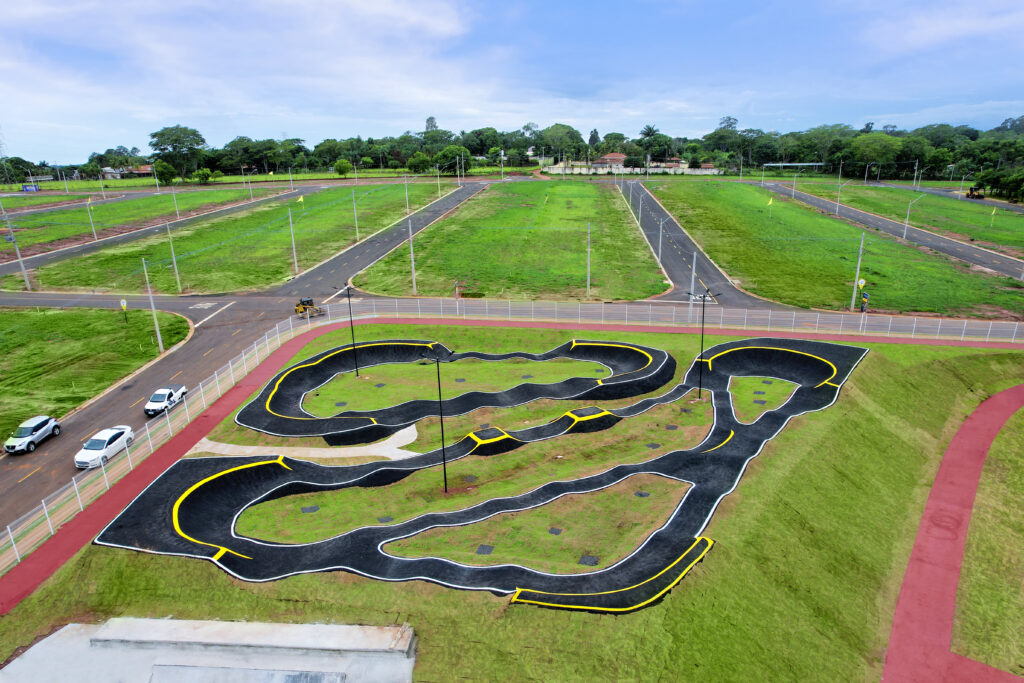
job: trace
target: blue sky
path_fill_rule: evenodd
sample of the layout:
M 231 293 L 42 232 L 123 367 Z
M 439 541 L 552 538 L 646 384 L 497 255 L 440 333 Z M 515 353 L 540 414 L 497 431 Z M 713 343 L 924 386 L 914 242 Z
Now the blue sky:
M 178 123 L 197 128 L 217 147 L 239 134 L 259 138 L 301 137 L 311 145 L 327 137 L 380 136 L 422 130 L 426 116 L 435 115 L 440 126 L 457 131 L 491 125 L 507 131 L 532 121 L 543 127 L 557 122 L 634 136 L 648 122 L 670 135 L 699 136 L 713 129 L 722 115 L 736 116 L 740 126 L 787 132 L 826 123 L 914 126 L 937 122 L 993 127 L 1007 117 L 1024 115 L 1024 3 L 1017 0 L 946 1 L 823 0 L 816 2 L 570 2 L 425 0 L 196 2 L 192 0 L 124 3 L 37 0 L 4 3 L 0 16 L 0 138 L 7 154 L 60 163 L 82 162 L 88 154 L 121 144 L 147 149 L 148 133 Z

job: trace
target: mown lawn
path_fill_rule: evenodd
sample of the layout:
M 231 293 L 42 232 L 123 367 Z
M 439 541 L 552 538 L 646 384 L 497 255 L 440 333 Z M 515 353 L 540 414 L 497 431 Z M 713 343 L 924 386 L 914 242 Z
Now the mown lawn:
M 117 380 L 158 356 L 151 314 L 143 310 L 127 311 L 127 324 L 121 311 L 92 309 L 0 309 L 0 434 L 4 439 L 23 420 L 41 413 L 58 417 L 103 391 Z M 187 321 L 177 315 L 158 313 L 164 345 L 168 348 L 185 337 L 189 329 Z
M 911 207 L 908 224 L 947 236 L 1017 255 L 1024 253 L 1024 213 L 997 208 L 980 204 L 967 200 L 915 192 L 910 189 L 863 186 L 844 186 L 840 195 L 843 204 L 903 223 L 906 219 L 908 203 L 920 197 Z M 832 200 L 836 199 L 836 185 L 823 183 L 802 184 L 798 181 L 797 190 Z
M 457 678 L 573 680 L 583 679 L 878 680 L 896 599 L 930 483 L 942 452 L 962 420 L 986 396 L 1017 382 L 1024 371 L 1024 353 L 997 350 L 874 345 L 830 409 L 796 419 L 751 464 L 737 490 L 724 501 L 706 534 L 718 542 L 710 555 L 659 603 L 633 614 L 616 617 L 508 605 L 508 597 L 448 589 L 422 582 L 388 583 L 342 573 L 311 574 L 264 584 L 238 582 L 207 562 L 89 546 L 29 598 L 0 621 L 0 657 L 67 620 L 99 621 L 117 615 L 234 620 L 378 624 L 411 623 L 420 641 L 415 674 L 419 680 L 445 681 Z M 634 342 L 668 346 L 682 335 L 632 335 Z M 565 440 L 567 456 L 578 457 L 571 439 Z M 509 335 L 495 335 L 495 345 L 501 346 Z M 535 346 L 547 346 L 544 330 Z
M 587 225 L 591 225 L 591 300 L 641 299 L 666 290 L 665 279 L 617 189 L 612 186 L 571 182 L 515 182 L 493 185 L 458 208 L 455 213 L 425 230 L 415 238 L 417 292 L 422 295 L 451 296 L 458 281 L 464 283 L 463 292 L 495 298 L 587 299 Z M 370 291 L 397 296 L 412 294 L 409 247 L 406 243 L 356 277 L 355 284 Z
M 249 191 L 231 190 L 180 192 L 173 198 L 170 193 L 122 200 L 103 204 L 94 204 L 91 208 L 80 206 L 27 215 L 11 217 L 20 248 L 50 243 L 70 237 L 83 236 L 93 237 L 89 217 L 90 210 L 98 236 L 110 228 L 129 226 L 141 227 L 162 220 L 174 220 L 177 216 L 174 205 L 176 199 L 181 216 L 210 210 L 219 206 L 249 201 Z M 0 244 L 0 252 L 14 252 L 14 245 L 3 240 Z M 255 196 L 265 196 L 269 191 L 260 189 Z
M 1006 424 L 994 442 L 986 459 L 971 518 L 957 598 L 952 647 L 952 651 L 1020 676 L 1024 676 L 1024 588 L 1021 581 L 1024 576 L 1024 521 L 1020 513 L 1020 504 L 1024 497 L 1024 411 L 1018 411 Z
M 306 195 L 301 203 L 294 200 L 272 201 L 247 211 L 178 228 L 171 233 L 184 293 L 212 293 L 258 289 L 285 281 L 294 274 L 288 213 L 291 209 L 299 270 L 307 269 L 354 243 L 356 235 L 352 209 L 353 191 L 357 201 L 361 239 L 405 216 L 405 197 L 403 184 L 336 188 Z M 115 246 L 39 269 L 34 273 L 40 286 L 47 289 L 97 289 L 120 292 L 145 292 L 142 257 L 149 263 L 149 277 L 155 292 L 177 294 L 170 244 L 166 233 Z M 409 184 L 409 201 L 413 210 L 438 198 L 435 185 Z M 5 277 L 4 286 L 12 288 L 20 287 L 17 278 Z
M 26 208 L 33 208 L 43 205 L 86 200 L 88 195 L 50 194 L 42 195 L 29 194 L 21 196 L 6 196 L 0 197 L 4 210 L 8 210 Z
M 785 403 L 798 386 L 794 383 L 775 378 L 757 377 L 732 377 L 730 381 L 729 389 L 731 394 L 734 413 L 738 420 L 745 423 L 753 423 L 763 413 L 776 408 Z
M 647 185 L 716 263 L 743 288 L 765 298 L 801 307 L 845 310 L 849 306 L 863 230 L 775 194 L 769 218 L 769 192 L 757 186 L 725 182 L 667 183 L 652 181 Z M 860 274 L 865 281 L 873 311 L 913 312 L 1007 317 L 1024 313 L 1024 282 L 971 271 L 965 263 L 900 242 L 878 231 L 868 230 Z
M 509 605 L 507 596 L 453 590 L 421 582 L 389 583 L 337 572 L 305 575 L 263 584 L 239 582 L 207 562 L 89 546 L 18 607 L 0 619 L 0 657 L 69 620 L 99 621 L 117 615 L 234 620 L 376 624 L 411 623 L 419 639 L 416 678 L 443 682 L 459 678 L 572 680 L 589 679 L 878 680 L 896 599 L 930 483 L 942 452 L 962 420 L 985 396 L 1018 382 L 1024 370 L 1024 354 L 1012 351 L 874 345 L 830 409 L 795 419 L 751 464 L 737 490 L 726 499 L 706 533 L 717 541 L 714 551 L 660 602 L 637 613 L 616 617 Z M 683 335 L 635 335 L 633 341 L 668 348 Z M 561 439 L 563 454 L 583 462 L 574 444 L 579 435 Z M 543 330 L 533 346 L 546 347 L 551 330 Z M 509 334 L 493 333 L 496 347 L 512 341 Z M 377 512 L 379 500 L 360 514 Z M 630 420 L 606 432 L 610 438 Z M 404 327 L 387 336 L 404 337 Z

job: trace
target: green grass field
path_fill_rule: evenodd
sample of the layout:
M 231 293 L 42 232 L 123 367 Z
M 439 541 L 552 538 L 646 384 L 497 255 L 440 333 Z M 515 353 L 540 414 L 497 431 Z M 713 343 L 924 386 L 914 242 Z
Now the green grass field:
M 95 205 L 91 209 L 79 206 L 73 208 L 57 209 L 43 213 L 12 217 L 19 247 L 23 250 L 30 246 L 57 243 L 68 238 L 85 237 L 92 239 L 89 210 L 98 235 L 111 228 L 139 227 L 164 220 L 174 220 L 177 216 L 174 206 L 175 198 L 182 216 L 205 211 L 224 205 L 249 201 L 249 192 L 240 190 L 217 190 L 213 191 L 179 192 L 174 198 L 169 193 Z M 0 255 L 13 256 L 14 244 L 2 240 L 0 244 Z M 256 196 L 265 196 L 269 191 L 261 189 Z
M 435 400 L 437 396 L 435 385 L 437 380 L 435 364 L 425 360 L 420 363 L 378 365 L 361 369 L 358 381 L 353 373 L 344 373 L 305 396 L 301 407 L 312 415 L 328 417 L 343 411 L 365 411 L 382 409 L 415 399 Z M 448 399 L 470 391 L 498 392 L 506 390 L 528 381 L 540 384 L 557 382 L 574 377 L 608 377 L 608 369 L 600 364 L 563 359 L 536 361 L 517 359 L 490 362 L 470 358 L 443 364 L 442 398 Z M 347 404 L 343 407 L 336 406 L 341 401 Z
M 1020 676 L 1024 676 L 1024 590 L 1021 581 L 1024 571 L 1024 522 L 1020 514 L 1020 501 L 1024 499 L 1024 411 L 1018 411 L 1005 425 L 988 452 L 973 509 L 957 596 L 952 651 Z
M 68 202 L 81 201 L 85 201 L 89 195 L 48 194 L 44 195 L 27 194 L 20 196 L 6 196 L 0 197 L 4 210 L 10 210 L 26 208 L 32 208 L 44 205 Z
M 587 223 L 592 225 L 592 299 L 639 299 L 666 291 L 664 278 L 618 191 L 609 185 L 552 182 L 536 183 L 519 182 L 492 186 L 460 206 L 456 213 L 432 226 L 415 238 L 417 293 L 438 296 L 452 295 L 456 280 L 466 282 L 464 291 L 497 298 L 586 299 Z M 404 244 L 355 279 L 357 285 L 371 291 L 398 296 L 412 294 L 409 247 Z
M 513 513 L 504 513 L 468 527 L 437 528 L 385 545 L 385 552 L 405 557 L 436 556 L 465 564 L 482 566 L 514 563 L 553 573 L 579 573 L 610 566 L 628 555 L 655 529 L 663 525 L 689 488 L 687 484 L 658 476 L 639 474 L 602 490 L 584 494 L 567 495 L 539 508 Z M 598 557 L 597 563 L 592 565 L 579 564 L 583 554 Z M 490 555 L 481 555 L 476 552 L 480 545 L 490 545 L 494 549 Z M 649 494 L 643 497 L 637 496 L 638 492 Z M 556 535 L 550 529 L 560 529 Z
M 763 413 L 776 408 L 785 403 L 798 386 L 794 383 L 774 378 L 756 377 L 732 377 L 730 381 L 730 390 L 734 413 L 738 420 L 745 423 L 753 423 Z
M 1024 354 L 1004 350 L 874 345 L 831 409 L 795 419 L 751 464 L 737 490 L 726 499 L 706 533 L 717 542 L 713 552 L 659 603 L 639 612 L 619 617 L 508 605 L 508 599 L 483 592 L 457 591 L 421 582 L 399 583 L 375 581 L 344 573 L 317 573 L 261 584 L 239 582 L 207 562 L 89 546 L 0 622 L 0 658 L 66 621 L 101 621 L 113 615 L 259 621 L 388 624 L 410 622 L 418 636 L 417 680 L 437 681 L 461 678 L 572 680 L 587 679 L 878 680 L 898 591 L 932 478 L 946 445 L 967 414 L 988 395 L 1020 381 L 1024 368 Z M 435 327 L 436 333 L 462 349 L 484 337 L 496 346 L 531 341 L 524 329 L 501 333 Z M 696 345 L 688 336 L 633 334 L 631 340 L 671 349 Z M 540 330 L 530 347 L 548 348 L 555 330 Z M 409 327 L 380 328 L 382 337 L 408 337 Z M 573 444 L 574 435 L 563 442 L 562 456 L 582 457 Z M 609 438 L 629 424 L 627 420 L 605 433 Z M 367 517 L 380 509 L 380 500 L 372 500 Z M 355 490 L 336 494 L 339 506 Z M 440 473 L 431 471 L 436 492 Z M 516 452 L 490 458 L 500 461 Z
M 849 305 L 856 269 L 859 245 L 863 230 L 775 194 L 769 219 L 769 193 L 759 187 L 725 182 L 691 183 L 664 183 L 652 181 L 647 185 L 711 258 L 743 288 L 765 298 L 802 307 L 845 310 Z M 966 264 L 941 255 L 928 253 L 877 231 L 868 231 L 861 270 L 874 311 L 939 313 L 945 315 L 973 315 L 1007 317 L 1024 312 L 1024 282 L 970 271 Z
M 909 224 L 938 233 L 1016 255 L 1024 255 L 1024 213 L 996 208 L 994 216 L 992 207 L 950 197 L 944 197 L 893 188 L 852 186 L 843 188 L 841 200 L 843 204 L 888 218 L 902 223 L 906 218 L 907 203 L 923 195 L 911 208 Z M 797 190 L 832 200 L 836 199 L 836 184 L 812 183 L 802 184 L 798 182 Z
M 354 243 L 355 231 L 352 210 L 353 191 L 358 201 L 360 237 L 364 238 L 405 215 L 405 191 L 402 184 L 337 188 L 307 195 L 301 203 L 291 200 L 272 201 L 242 212 L 181 227 L 173 232 L 173 244 L 184 292 L 191 293 L 253 290 L 285 281 L 294 274 L 288 214 L 291 209 L 300 271 L 307 269 Z M 171 261 L 171 246 L 166 235 L 162 234 L 138 240 L 35 270 L 36 281 L 45 289 L 100 289 L 119 292 L 141 292 L 145 288 L 141 259 L 145 257 L 150 267 L 149 276 L 155 292 L 177 294 L 177 287 Z M 426 184 L 409 184 L 409 201 L 413 210 L 437 199 L 437 186 Z M 9 276 L 2 281 L 6 288 L 21 289 L 23 285 L 18 278 Z
M 16 425 L 27 418 L 40 414 L 60 416 L 106 389 L 117 380 L 158 356 L 151 314 L 143 310 L 127 311 L 127 325 L 122 311 L 91 309 L 0 309 L 0 435 L 6 438 Z M 190 330 L 187 321 L 177 315 L 159 313 L 162 338 L 167 348 L 183 339 Z

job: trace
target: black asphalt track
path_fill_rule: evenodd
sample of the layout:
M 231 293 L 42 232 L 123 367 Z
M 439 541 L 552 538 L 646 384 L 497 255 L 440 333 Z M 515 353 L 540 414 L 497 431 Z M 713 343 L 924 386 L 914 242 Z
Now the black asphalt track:
M 311 491 L 387 485 L 423 468 L 441 465 L 440 449 L 398 462 L 384 461 L 346 467 L 328 467 L 276 456 L 185 459 L 170 467 L 101 533 L 95 543 L 136 550 L 208 559 L 236 577 L 250 581 L 269 581 L 301 573 L 342 570 L 388 581 L 425 580 L 456 588 L 512 594 L 512 602 L 602 612 L 628 612 L 656 602 L 707 553 L 713 542 L 701 535 L 722 498 L 736 487 L 749 461 L 795 416 L 829 407 L 867 349 L 828 343 L 789 339 L 759 338 L 724 343 L 707 350 L 689 368 L 683 382 L 659 397 L 647 398 L 625 408 L 608 411 L 597 407 L 569 412 L 551 423 L 517 432 L 491 428 L 472 433 L 445 449 L 449 461 L 474 453 L 493 456 L 535 441 L 577 431 L 609 428 L 652 407 L 678 400 L 697 386 L 698 374 L 713 397 L 714 424 L 705 440 L 694 449 L 671 451 L 643 463 L 617 465 L 602 473 L 570 481 L 553 481 L 522 495 L 491 500 L 463 510 L 426 514 L 399 524 L 360 528 L 324 541 L 297 545 L 268 543 L 234 534 L 235 520 L 248 507 L 264 501 Z M 554 575 L 515 565 L 469 566 L 434 557 L 409 559 L 392 556 L 381 549 L 385 544 L 432 528 L 472 524 L 498 514 L 541 506 L 564 495 L 600 490 L 639 473 L 655 474 L 693 484 L 666 524 L 653 532 L 637 550 L 611 567 L 584 574 Z M 737 421 L 727 386 L 733 376 L 769 376 L 794 382 L 799 386 L 782 407 L 766 412 L 750 425 Z M 609 367 L 627 359 L 609 358 Z

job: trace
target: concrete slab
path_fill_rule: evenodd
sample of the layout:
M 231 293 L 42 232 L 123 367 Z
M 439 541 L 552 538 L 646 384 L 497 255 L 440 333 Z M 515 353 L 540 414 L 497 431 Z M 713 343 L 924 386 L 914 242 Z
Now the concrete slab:
M 208 454 L 242 456 L 282 455 L 293 458 L 313 460 L 325 458 L 366 457 L 381 457 L 393 460 L 398 460 L 421 455 L 401 447 L 413 443 L 418 437 L 416 426 L 411 425 L 376 443 L 361 446 L 343 447 L 287 447 L 245 446 L 212 441 L 203 437 L 188 451 L 187 455 L 204 453 Z
M 0 672 L 0 681 L 62 682 L 66 681 L 149 682 L 263 681 L 267 683 L 303 681 L 310 683 L 335 683 L 339 681 L 411 681 L 416 642 L 412 629 L 408 625 L 392 627 L 165 620 L 118 618 L 101 625 L 71 624 L 36 644 Z

